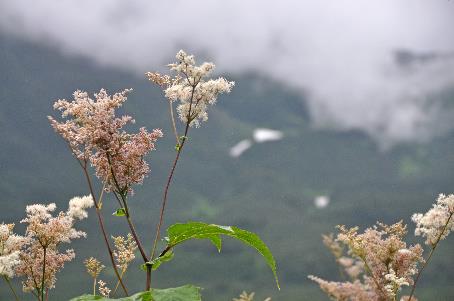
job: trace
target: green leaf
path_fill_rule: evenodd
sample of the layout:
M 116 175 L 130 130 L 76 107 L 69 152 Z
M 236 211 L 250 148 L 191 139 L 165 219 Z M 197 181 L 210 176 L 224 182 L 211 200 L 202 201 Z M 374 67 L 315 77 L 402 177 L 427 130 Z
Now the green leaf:
M 152 265 L 152 270 L 157 270 L 159 267 L 163 262 L 167 262 L 173 259 L 174 255 L 174 254 L 173 250 L 170 250 L 163 255 L 163 256 L 155 258 L 155 259 L 151 261 L 141 265 L 141 269 L 145 271 L 146 271 L 148 265 Z
M 209 239 L 217 248 L 219 252 L 221 249 L 221 239 L 220 235 L 224 235 L 232 237 L 239 240 L 248 245 L 256 249 L 263 257 L 272 271 L 278 288 L 280 289 L 277 273 L 276 262 L 271 252 L 264 242 L 260 238 L 259 236 L 251 232 L 232 226 L 222 226 L 214 224 L 208 224 L 200 222 L 189 222 L 187 223 L 178 223 L 171 226 L 167 229 L 168 237 L 168 246 L 173 247 L 189 239 Z
M 80 296 L 72 299 L 69 301 L 92 301 L 96 300 L 103 301 L 111 301 L 115 300 L 120 301 L 201 301 L 200 288 L 190 285 L 186 285 L 184 286 L 175 288 L 159 289 L 151 289 L 150 291 L 142 292 L 135 294 L 131 296 L 117 299 L 105 298 L 100 296 L 86 295 Z
M 152 295 L 153 301 L 201 301 L 200 288 L 190 285 L 186 285 L 181 287 L 175 288 L 171 288 L 158 290 L 156 289 L 152 289 Z
M 153 264 L 152 270 L 157 270 L 159 267 L 163 262 L 167 262 L 173 259 L 174 255 L 174 254 L 173 250 L 171 250 L 167 252 L 162 256 L 157 258 L 151 261 L 151 264 Z
M 120 208 L 118 209 L 111 215 L 116 216 L 124 216 L 126 215 L 126 211 L 125 208 Z

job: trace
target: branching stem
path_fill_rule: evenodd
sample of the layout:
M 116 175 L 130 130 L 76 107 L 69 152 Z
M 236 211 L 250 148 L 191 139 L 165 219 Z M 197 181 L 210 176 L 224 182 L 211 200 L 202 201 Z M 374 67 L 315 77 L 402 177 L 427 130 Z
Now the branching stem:
M 147 263 L 148 259 L 145 252 L 141 242 L 137 234 L 133 223 L 130 217 L 130 213 L 129 208 L 127 202 L 127 187 L 124 188 L 120 187 L 115 175 L 109 154 L 106 154 L 110 168 L 110 169 L 115 186 L 117 190 L 117 192 L 114 192 L 115 195 L 120 202 L 123 206 L 125 211 L 125 215 L 127 220 L 128 225 L 130 229 L 134 239 L 138 247 L 141 254 L 143 260 Z M 120 197 L 120 199 L 118 199 L 117 193 Z
M 114 270 L 116 276 L 119 281 L 126 296 L 128 296 L 128 292 L 127 289 L 122 280 L 119 273 L 113 257 L 113 252 L 109 242 L 107 234 L 105 228 L 103 218 L 101 214 L 99 204 L 96 199 L 95 196 L 94 191 L 89 174 L 88 173 L 87 167 L 87 163 L 85 160 L 85 164 L 81 164 L 90 192 L 94 201 L 96 212 L 101 230 L 108 251 L 112 266 Z M 81 162 L 78 159 L 79 163 Z

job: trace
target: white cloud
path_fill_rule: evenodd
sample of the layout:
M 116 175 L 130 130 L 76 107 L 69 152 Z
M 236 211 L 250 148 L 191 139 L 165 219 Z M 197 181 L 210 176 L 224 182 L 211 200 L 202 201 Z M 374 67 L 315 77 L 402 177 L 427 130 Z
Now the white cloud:
M 283 133 L 280 131 L 270 129 L 262 128 L 258 128 L 254 130 L 253 135 L 254 141 L 258 143 L 262 143 L 264 142 L 281 140 L 283 137 Z
M 201 1 L 157 1 L 84 0 L 38 1 L 14 0 L 0 3 L 0 26 L 1 30 L 34 40 L 56 45 L 66 53 L 87 56 L 99 63 L 111 65 L 140 73 L 166 64 L 178 49 L 183 47 L 196 54 L 203 54 L 217 64 L 222 71 L 241 72 L 251 68 L 308 93 L 311 112 L 317 126 L 329 126 L 341 129 L 360 128 L 376 137 L 390 142 L 402 140 L 425 139 L 441 127 L 436 124 L 450 121 L 439 119 L 444 111 L 433 97 L 437 92 L 454 83 L 454 59 L 448 56 L 454 49 L 452 30 L 454 26 L 454 2 L 442 0 L 383 0 L 377 1 L 355 0 L 298 0 L 267 1 L 259 0 Z M 414 64 L 404 66 L 396 64 L 393 52 L 400 49 L 407 49 L 421 54 L 433 52 L 442 55 L 431 60 L 415 60 Z
M 243 140 L 242 140 L 239 142 L 234 146 L 230 148 L 230 153 L 229 151 L 230 156 L 236 158 L 240 156 L 254 144 L 249 140 L 247 139 Z
M 315 197 L 314 202 L 314 206 L 315 204 L 316 208 L 322 209 L 328 206 L 330 202 L 330 198 L 327 196 L 322 196 L 324 195 Z

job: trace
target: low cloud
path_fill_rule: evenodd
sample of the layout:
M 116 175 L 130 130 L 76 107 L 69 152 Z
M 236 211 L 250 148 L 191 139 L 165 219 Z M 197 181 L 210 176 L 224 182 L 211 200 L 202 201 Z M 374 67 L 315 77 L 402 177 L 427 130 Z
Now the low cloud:
M 309 96 L 309 105 L 315 126 L 339 129 L 362 129 L 385 144 L 409 140 L 424 140 L 452 129 L 452 114 L 448 114 L 439 95 L 443 91 L 454 86 L 454 39 L 451 32 L 454 27 L 454 2 L 442 0 L 386 0 L 374 1 L 352 0 L 304 0 L 262 1 L 258 0 L 204 1 L 121 1 L 117 0 L 39 1 L 13 0 L 0 3 L 0 30 L 24 38 L 57 46 L 65 54 L 86 56 L 101 64 L 114 66 L 140 74 L 172 60 L 171 54 L 182 48 L 216 62 L 221 72 L 241 72 L 252 69 L 261 72 L 292 87 L 306 91 Z

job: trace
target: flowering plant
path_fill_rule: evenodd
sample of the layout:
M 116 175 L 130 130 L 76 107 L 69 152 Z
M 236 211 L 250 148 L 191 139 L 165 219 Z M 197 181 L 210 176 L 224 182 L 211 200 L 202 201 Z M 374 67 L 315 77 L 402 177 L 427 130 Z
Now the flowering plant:
M 128 200 L 134 193 L 134 186 L 141 184 L 150 172 L 150 166 L 144 157 L 154 150 L 159 139 L 164 136 L 160 128 L 149 131 L 143 127 L 135 133 L 128 132 L 124 127 L 135 122 L 131 115 L 117 116 L 116 112 L 127 99 L 128 89 L 110 96 L 103 88 L 92 99 L 87 92 L 76 90 L 73 100 L 57 100 L 53 107 L 61 112 L 63 122 L 48 116 L 52 127 L 65 141 L 83 171 L 90 196 L 73 198 L 69 203 L 69 209 L 54 216 L 55 204 L 26 206 L 27 217 L 20 222 L 28 224 L 24 237 L 13 233 L 14 224 L 0 224 L 0 273 L 10 286 L 15 299 L 20 300 L 10 283 L 12 277 L 22 277 L 23 291 L 32 293 L 38 301 L 48 301 L 50 290 L 56 286 L 56 274 L 63 268 L 64 263 L 74 259 L 75 253 L 71 248 L 62 253 L 60 245 L 85 236 L 84 232 L 73 229 L 75 221 L 86 218 L 88 207 L 94 207 L 103 239 L 116 280 L 113 286 L 99 277 L 107 267 L 96 258 L 90 257 L 84 261 L 88 273 L 93 280 L 93 292 L 71 300 L 115 300 L 110 298 L 121 294 L 126 296 L 120 300 L 183 300 L 192 301 L 201 300 L 200 288 L 190 285 L 175 288 L 161 289 L 152 289 L 152 271 L 173 258 L 175 247 L 191 239 L 208 239 L 220 252 L 222 235 L 232 237 L 256 249 L 264 258 L 273 273 L 278 287 L 275 260 L 265 243 L 254 233 L 232 226 L 223 226 L 199 222 L 177 223 L 167 228 L 167 236 L 163 238 L 164 246 L 160 251 L 161 233 L 169 191 L 178 161 L 187 142 L 190 128 L 199 127 L 208 120 L 208 108 L 214 104 L 220 94 L 230 92 L 235 83 L 222 78 L 210 79 L 209 75 L 215 67 L 213 63 L 196 64 L 193 56 L 180 50 L 176 56 L 178 62 L 168 65 L 175 74 L 173 77 L 150 72 L 146 74 L 149 80 L 162 88 L 168 101 L 172 130 L 176 140 L 175 155 L 163 193 L 160 213 L 153 239 L 143 239 L 136 229 Z M 118 208 L 112 215 L 125 219 L 130 232 L 125 236 L 111 236 L 104 221 L 102 205 L 110 195 L 118 204 Z M 142 262 L 141 267 L 144 271 L 144 291 L 131 296 L 123 280 L 128 268 L 136 258 L 136 249 Z M 95 191 L 92 169 L 103 187 L 99 192 Z M 179 133 L 174 111 L 175 109 L 183 126 L 182 134 Z M 150 252 L 146 250 L 146 242 L 150 242 Z
M 358 233 L 358 227 L 348 229 L 344 226 L 338 226 L 339 232 L 335 240 L 332 234 L 323 236 L 324 243 L 335 257 L 337 263 L 340 267 L 342 277 L 350 280 L 342 282 L 327 281 L 312 275 L 308 277 L 318 283 L 321 289 L 333 300 L 367 301 L 371 300 L 378 301 L 416 301 L 415 289 L 422 272 L 427 265 L 440 241 L 448 236 L 450 232 L 454 230 L 454 195 L 447 195 L 440 194 L 432 209 L 424 214 L 413 214 L 412 219 L 416 224 L 415 235 L 425 237 L 425 243 L 429 248 L 428 258 L 423 258 L 423 247 L 419 244 L 408 246 L 404 240 L 408 227 L 401 221 L 390 226 L 379 223 L 375 226 L 367 229 L 362 233 Z M 410 295 L 404 295 L 398 298 L 403 286 L 411 286 Z

